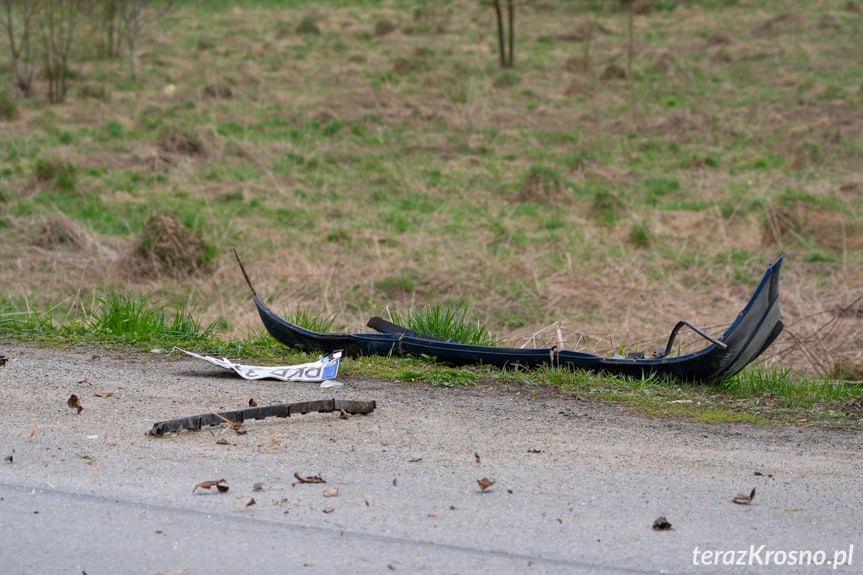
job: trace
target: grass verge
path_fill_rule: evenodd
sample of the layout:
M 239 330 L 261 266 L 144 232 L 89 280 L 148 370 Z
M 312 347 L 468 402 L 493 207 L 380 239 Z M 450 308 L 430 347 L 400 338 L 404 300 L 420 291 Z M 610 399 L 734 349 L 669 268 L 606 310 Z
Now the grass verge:
M 863 386 L 828 379 L 816 380 L 786 370 L 749 367 L 734 377 L 713 385 L 660 380 L 654 377 L 638 379 L 546 367 L 533 370 L 501 369 L 484 366 L 452 367 L 436 363 L 433 358 L 364 357 L 344 359 L 342 373 L 413 384 L 424 383 L 444 387 L 490 385 L 506 389 L 516 388 L 532 395 L 554 393 L 573 398 L 616 405 L 643 416 L 665 418 L 684 418 L 706 423 L 807 424 L 863 428 Z M 106 297 L 95 299 L 92 310 L 68 311 L 61 320 L 56 305 L 47 312 L 37 313 L 26 307 L 26 302 L 0 299 L 0 336 L 47 345 L 94 346 L 142 351 L 155 348 L 190 347 L 199 352 L 270 363 L 299 363 L 314 360 L 315 355 L 285 348 L 260 328 L 243 337 L 219 337 L 214 324 L 205 325 L 183 304 L 171 308 L 145 295 L 134 297 L 118 291 L 110 291 Z M 329 320 L 320 320 L 305 311 L 305 319 L 325 325 Z M 451 334 L 439 333 L 448 339 Z

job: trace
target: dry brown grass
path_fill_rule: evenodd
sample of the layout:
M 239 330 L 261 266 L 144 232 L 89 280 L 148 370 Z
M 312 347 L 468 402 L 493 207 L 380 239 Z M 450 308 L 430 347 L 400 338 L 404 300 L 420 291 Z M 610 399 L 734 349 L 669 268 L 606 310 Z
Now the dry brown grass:
M 777 364 L 817 373 L 804 344 L 817 356 L 853 354 L 863 346 L 859 316 L 844 317 L 827 336 L 825 311 L 846 305 L 861 294 L 861 185 L 857 163 L 844 155 L 863 135 L 859 85 L 831 99 L 829 82 L 811 77 L 842 61 L 839 53 L 819 48 L 820 8 L 759 7 L 739 19 L 743 6 L 717 16 L 693 4 L 635 17 L 638 41 L 630 80 L 625 78 L 625 18 L 610 9 L 599 14 L 590 63 L 583 59 L 584 16 L 573 3 L 548 14 L 538 3 L 519 7 L 518 86 L 497 90 L 492 14 L 469 0 L 452 2 L 452 18 L 430 2 L 421 13 L 402 13 L 393 5 L 368 13 L 322 5 L 312 14 L 324 37 L 304 38 L 294 31 L 305 11 L 246 8 L 226 12 L 210 43 L 183 42 L 181 30 L 155 30 L 142 52 L 142 69 L 151 71 L 139 87 L 112 87 L 102 100 L 83 89 L 80 98 L 50 110 L 27 108 L 3 129 L 9 134 L 46 139 L 80 170 L 106 170 L 115 178 L 81 176 L 81 193 L 99 192 L 104 209 L 133 211 L 131 205 L 157 206 L 186 194 L 203 222 L 201 239 L 175 223 L 148 251 L 138 244 L 147 223 L 130 220 L 126 248 L 139 254 L 122 265 L 98 248 L 110 239 L 75 221 L 44 221 L 44 231 L 29 230 L 5 202 L 0 211 L 13 224 L 0 230 L 5 272 L 0 273 L 0 290 L 38 290 L 49 300 L 111 284 L 194 294 L 206 319 L 226 318 L 234 336 L 258 325 L 244 282 L 226 249 L 239 247 L 257 288 L 277 310 L 298 304 L 338 316 L 338 329 L 361 330 L 371 310 L 466 299 L 477 318 L 511 341 L 521 341 L 557 320 L 570 346 L 593 351 L 658 347 L 675 321 L 687 318 L 718 333 L 736 316 L 769 261 L 786 248 L 782 304 L 790 335 L 776 343 Z M 427 196 L 430 207 L 401 233 L 381 222 L 388 215 L 374 204 L 374 194 L 384 195 L 395 215 L 415 216 L 397 201 L 413 194 Z M 596 224 L 590 189 L 608 189 L 627 207 L 616 227 Z M 679 200 L 681 205 L 651 206 L 644 201 L 644 182 L 648 178 L 677 178 L 680 190 L 660 200 Z M 98 140 L 98 129 L 109 119 L 143 135 L 136 140 Z M 775 200 L 781 190 L 799 189 L 836 203 L 794 205 Z M 554 162 L 564 181 L 551 185 L 526 178 L 531 166 Z M 726 96 L 721 105 L 687 89 L 712 74 L 720 79 L 707 87 Z M 634 222 L 643 222 L 652 235 L 649 249 L 634 249 L 628 236 Z M 219 248 L 207 276 L 199 275 L 201 240 Z M 310 120 L 322 127 L 347 125 L 333 136 L 312 138 L 303 130 Z M 16 177 L 6 180 L 12 202 L 34 197 Z M 58 129 L 89 134 L 66 146 L 49 139 Z M 808 55 L 812 66 L 775 65 L 795 50 Z M 779 168 L 748 168 L 769 153 L 786 159 Z M 268 122 L 286 134 L 276 141 L 254 127 Z M 146 182 L 128 192 L 123 172 L 139 173 Z M 837 255 L 838 261 L 820 261 L 809 240 Z M 376 22 L 398 22 L 398 29 L 375 36 Z M 177 125 L 158 134 L 141 119 Z M 573 136 L 550 145 L 543 133 Z M 484 218 L 447 208 L 462 203 Z M 535 206 L 536 215 L 514 213 L 526 203 Z M 172 98 L 162 92 L 168 81 L 178 86 Z M 285 165 L 288 156 L 317 166 Z M 683 203 L 699 200 L 709 207 L 695 210 Z M 276 210 L 290 211 L 284 220 L 273 220 Z M 231 121 L 242 130 L 218 132 Z M 362 127 L 363 139 L 350 136 L 354 126 Z M 442 184 L 427 176 L 432 169 L 440 173 Z

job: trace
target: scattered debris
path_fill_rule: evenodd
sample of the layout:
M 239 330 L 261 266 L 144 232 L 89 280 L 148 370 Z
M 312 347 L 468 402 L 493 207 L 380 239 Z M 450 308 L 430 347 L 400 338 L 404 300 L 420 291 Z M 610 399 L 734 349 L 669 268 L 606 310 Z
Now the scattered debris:
M 413 458 L 409 460 L 409 463 L 413 463 L 422 461 L 422 460 L 421 456 L 420 458 Z
M 298 481 L 300 483 L 326 483 L 326 481 L 322 478 L 320 474 L 312 476 L 305 476 L 307 477 L 300 476 L 298 472 L 294 472 L 294 476 Z
M 654 531 L 655 530 L 660 531 L 671 530 L 672 526 L 670 522 L 663 516 L 659 516 L 654 522 L 652 527 Z
M 38 426 L 36 425 L 35 424 L 31 432 L 28 436 L 28 439 L 32 439 L 38 429 Z
M 339 492 L 338 488 L 331 488 L 324 491 L 323 494 L 324 497 L 333 497 L 337 496 Z
M 250 498 L 250 500 L 246 503 L 246 507 L 248 507 L 256 504 L 256 502 L 254 498 Z
M 323 509 L 322 512 L 326 514 L 330 514 L 330 513 L 334 512 L 334 508 L 326 508 L 328 509 Z
M 111 396 L 115 393 L 112 391 L 98 391 L 93 394 L 96 396 L 102 398 L 106 398 Z
M 477 464 L 480 464 L 481 460 L 479 454 L 475 452 L 474 457 L 475 455 L 475 460 Z
M 74 394 L 72 394 L 67 401 L 67 404 L 70 409 L 77 409 L 77 413 L 80 414 L 84 408 L 80 404 L 78 396 Z
M 738 493 L 732 500 L 735 504 L 747 505 L 751 503 L 755 496 L 756 490 L 757 489 L 753 488 L 749 495 Z
M 4 457 L 4 460 L 10 463 L 13 463 L 13 456 L 11 455 Z
M 223 493 L 229 491 L 229 486 L 225 484 L 226 479 L 222 479 L 218 480 L 214 480 L 202 482 L 196 485 L 193 490 L 193 494 L 198 488 L 206 489 L 208 490 L 215 486 L 219 492 Z
M 496 483 L 495 481 L 485 477 L 477 481 L 482 493 L 484 492 L 490 487 Z
M 8 360 L 5 356 L 1 355 L 0 356 L 0 367 L 5 366 Z
M 392 484 L 394 488 L 395 487 L 397 486 L 397 478 L 393 478 Z
M 155 436 L 162 436 L 168 433 L 186 430 L 199 430 L 206 425 L 218 425 L 222 423 L 228 423 L 234 426 L 253 419 L 257 420 L 269 417 L 289 417 L 293 415 L 300 415 L 313 412 L 324 413 L 344 410 L 351 414 L 367 414 L 373 411 L 376 407 L 375 401 L 361 401 L 328 399 L 290 404 L 280 404 L 262 407 L 257 407 L 234 411 L 204 414 L 155 423 L 148 434 Z M 240 427 L 235 427 L 238 433 L 246 432 Z
M 203 360 L 213 365 L 227 369 L 232 369 L 243 378 L 248 380 L 275 379 L 282 381 L 317 383 L 322 381 L 322 387 L 332 387 L 340 384 L 336 382 L 328 382 L 337 376 L 342 350 L 335 351 L 325 356 L 321 356 L 318 361 L 298 365 L 269 367 L 240 365 L 225 358 L 221 360 L 187 351 L 176 346 L 174 349 Z M 250 399 L 249 405 L 254 407 L 253 403 L 254 399 Z
M 221 438 L 216 441 L 217 446 L 218 445 L 228 445 L 229 443 L 228 441 L 223 438 Z
M 261 491 L 264 489 L 265 485 L 263 482 L 258 482 L 253 485 L 253 491 Z
M 344 410 L 340 410 L 339 418 L 344 420 L 349 419 L 350 415 Z
M 258 405 L 257 401 L 253 398 L 250 398 L 248 402 L 248 405 L 251 407 L 257 407 Z

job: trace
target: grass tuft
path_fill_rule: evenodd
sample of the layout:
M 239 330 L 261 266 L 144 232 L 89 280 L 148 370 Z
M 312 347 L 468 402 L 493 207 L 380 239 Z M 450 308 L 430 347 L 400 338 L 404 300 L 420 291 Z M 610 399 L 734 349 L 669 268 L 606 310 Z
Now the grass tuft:
M 468 311 L 466 305 L 460 303 L 454 308 L 447 307 L 440 305 L 428 306 L 415 310 L 408 310 L 402 313 L 395 310 L 391 310 L 391 318 L 393 322 L 421 334 L 448 341 L 474 345 L 494 346 L 500 341 L 488 331 L 485 325 L 468 320 L 467 315 Z

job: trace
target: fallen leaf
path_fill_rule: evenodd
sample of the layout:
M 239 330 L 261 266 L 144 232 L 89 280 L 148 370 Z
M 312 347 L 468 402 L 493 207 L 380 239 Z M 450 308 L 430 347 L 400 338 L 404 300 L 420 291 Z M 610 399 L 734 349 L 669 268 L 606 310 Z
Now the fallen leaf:
M 270 444 L 269 446 L 263 447 L 259 446 L 257 450 L 258 453 L 264 453 L 272 450 L 280 446 L 280 441 L 273 439 Z
M 483 478 L 477 481 L 480 488 L 482 492 L 484 492 L 490 487 L 495 484 L 495 480 L 492 480 L 487 478 Z
M 13 463 L 13 456 L 11 455 L 7 456 L 6 456 L 4 460 L 10 462 L 8 463 Z
M 70 409 L 77 409 L 77 413 L 80 414 L 83 409 L 84 408 L 80 405 L 78 395 L 72 394 L 67 401 L 67 404 Z
M 214 486 L 218 486 L 224 483 L 226 479 L 221 479 L 219 480 L 215 480 L 202 482 L 196 485 L 193 490 L 193 494 L 198 488 L 206 489 L 210 489 Z
M 800 419 L 798 419 L 797 422 L 803 423 L 808 421 L 808 419 L 804 418 Z
M 229 443 L 228 441 L 223 438 L 217 439 L 215 443 L 219 445 L 228 445 Z
M 218 492 L 223 493 L 227 492 L 229 490 L 229 486 L 224 484 L 220 484 L 216 485 Z
M 234 428 L 235 432 L 239 435 L 243 435 L 247 433 L 247 430 L 242 426 L 238 426 Z
M 480 458 L 479 454 L 475 452 L 475 460 L 477 464 L 480 464 Z
M 322 509 L 323 513 L 328 514 L 334 512 L 334 508 L 330 508 L 326 509 Z
M 309 476 L 303 477 L 298 474 L 299 473 L 295 471 L 294 476 L 298 481 L 300 483 L 327 483 L 320 475 Z
M 654 522 L 652 528 L 658 531 L 671 530 L 672 526 L 664 516 L 659 516 Z
M 93 469 L 98 470 L 100 469 L 96 466 L 96 464 L 95 459 L 90 459 L 89 462 L 89 464 Z
M 93 394 L 96 396 L 102 398 L 104 398 L 112 396 L 114 392 L 112 391 L 98 391 Z
M 755 496 L 756 490 L 757 489 L 753 488 L 750 494 L 746 495 L 739 492 L 732 500 L 734 503 L 746 505 L 751 503 Z
M 28 437 L 28 439 L 32 439 L 38 429 L 38 426 L 34 426 L 33 430 L 31 432 Z
M 434 518 L 438 516 L 434 513 L 429 513 L 428 515 L 427 513 L 427 517 L 432 518 Z
M 258 405 L 257 401 L 253 398 L 250 398 L 248 402 L 248 405 L 251 407 L 257 407 Z
M 337 496 L 339 492 L 338 488 L 331 488 L 324 491 L 323 494 L 324 497 L 333 497 Z
M 250 498 L 250 499 L 246 504 L 245 506 L 248 507 L 256 504 L 256 502 L 254 498 Z

